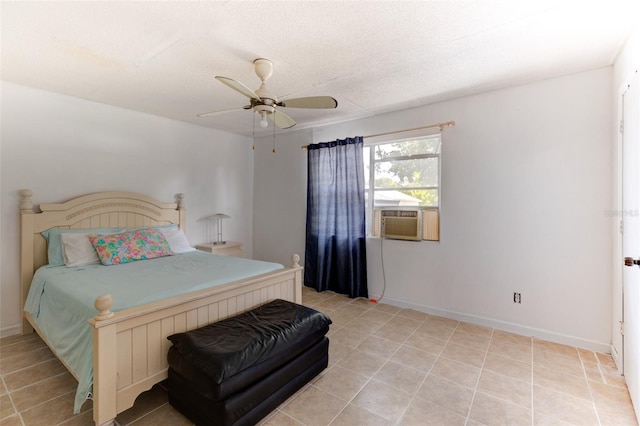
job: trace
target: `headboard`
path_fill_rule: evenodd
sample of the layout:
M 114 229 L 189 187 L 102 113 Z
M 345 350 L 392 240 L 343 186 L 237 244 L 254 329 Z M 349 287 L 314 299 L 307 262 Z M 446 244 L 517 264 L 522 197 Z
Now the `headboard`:
M 90 194 L 57 204 L 41 204 L 39 213 L 34 212 L 32 200 L 32 191 L 26 189 L 20 191 L 21 231 L 21 309 L 23 309 L 34 273 L 37 268 L 47 263 L 47 246 L 41 232 L 51 228 L 84 229 L 118 227 L 131 228 L 167 224 L 176 224 L 184 231 L 186 223 L 183 194 L 175 194 L 176 203 L 163 203 L 150 197 L 130 192 L 107 192 Z M 23 319 L 23 333 L 30 331 L 30 325 Z

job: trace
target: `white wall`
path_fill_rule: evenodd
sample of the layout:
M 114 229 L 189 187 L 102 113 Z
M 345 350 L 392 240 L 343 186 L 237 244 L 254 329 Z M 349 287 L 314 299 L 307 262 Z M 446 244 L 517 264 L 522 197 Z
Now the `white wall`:
M 306 189 L 306 155 L 299 146 L 308 143 L 415 127 L 454 119 L 458 125 L 443 132 L 441 242 L 408 242 L 384 240 L 384 261 L 387 285 L 382 301 L 607 352 L 611 339 L 612 219 L 604 213 L 611 208 L 612 166 L 612 67 L 587 72 L 321 128 L 279 136 L 279 153 L 257 152 L 255 162 L 255 183 L 254 256 L 282 262 L 291 250 L 303 250 Z M 368 243 L 369 296 L 380 297 L 383 283 L 380 264 L 380 240 L 372 239 Z M 522 305 L 513 304 L 512 293 L 522 292 Z
M 224 238 L 245 242 L 245 255 L 252 255 L 253 185 L 253 157 L 251 139 L 206 128 L 2 82 L 1 95 L 2 112 L 0 192 L 1 226 L 0 336 L 17 332 L 20 321 L 19 270 L 19 189 L 32 189 L 34 204 L 64 201 L 74 197 L 100 191 L 123 190 L 146 194 L 166 202 L 173 202 L 175 193 L 184 192 L 187 211 L 187 236 L 192 244 L 206 242 L 206 224 L 197 220 L 215 212 L 225 212 L 233 217 L 225 222 Z

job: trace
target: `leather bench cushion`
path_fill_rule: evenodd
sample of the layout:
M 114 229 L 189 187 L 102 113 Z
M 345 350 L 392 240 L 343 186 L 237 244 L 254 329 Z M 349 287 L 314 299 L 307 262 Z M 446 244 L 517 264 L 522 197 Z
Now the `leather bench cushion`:
M 168 337 L 173 344 L 169 352 L 168 361 L 171 366 L 184 377 L 190 379 L 205 394 L 214 399 L 221 399 L 264 376 L 295 357 L 321 339 L 328 331 L 331 320 L 326 315 L 307 307 L 278 299 L 264 305 L 230 318 L 184 333 L 178 333 Z

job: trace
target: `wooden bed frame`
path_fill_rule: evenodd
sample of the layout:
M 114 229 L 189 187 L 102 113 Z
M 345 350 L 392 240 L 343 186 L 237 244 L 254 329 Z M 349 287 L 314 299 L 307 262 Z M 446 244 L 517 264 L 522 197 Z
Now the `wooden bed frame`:
M 93 419 L 96 425 L 113 425 L 117 414 L 133 406 L 137 396 L 166 378 L 168 365 L 166 355 L 171 343 L 165 338 L 171 334 L 190 330 L 225 318 L 278 298 L 302 303 L 302 269 L 298 263 L 299 255 L 292 255 L 292 267 L 250 278 L 116 312 L 109 311 L 113 301 L 109 295 L 100 295 L 95 303 L 98 314 L 86 325 L 93 328 L 93 374 Z M 31 190 L 21 190 L 21 301 L 23 309 L 35 269 L 47 263 L 46 243 L 40 232 L 52 228 L 85 229 L 111 227 L 136 227 L 169 224 L 177 224 L 181 229 L 185 229 L 185 212 L 182 193 L 175 195 L 176 203 L 162 203 L 147 196 L 125 192 L 109 192 L 87 195 L 59 204 L 41 204 L 39 213 L 34 212 Z M 22 334 L 30 333 L 35 329 L 48 345 L 46 337 L 41 334 L 33 318 L 23 311 Z

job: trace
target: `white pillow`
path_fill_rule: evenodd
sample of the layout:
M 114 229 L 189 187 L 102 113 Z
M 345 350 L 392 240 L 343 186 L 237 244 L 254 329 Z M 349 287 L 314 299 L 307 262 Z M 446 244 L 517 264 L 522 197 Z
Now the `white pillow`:
M 88 236 L 95 233 L 90 232 L 88 233 L 65 233 L 60 235 L 64 262 L 65 265 L 69 267 L 86 265 L 91 264 L 99 264 L 100 262 L 99 258 L 95 249 L 89 240 Z
M 197 249 L 191 247 L 184 233 L 181 229 L 169 229 L 161 228 L 160 230 L 169 244 L 171 251 L 176 254 L 184 253 L 194 251 Z

